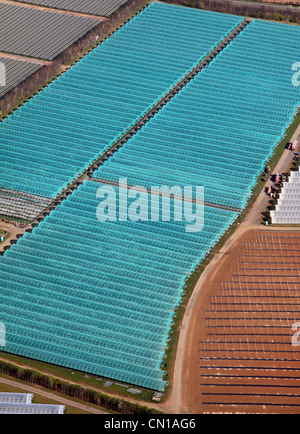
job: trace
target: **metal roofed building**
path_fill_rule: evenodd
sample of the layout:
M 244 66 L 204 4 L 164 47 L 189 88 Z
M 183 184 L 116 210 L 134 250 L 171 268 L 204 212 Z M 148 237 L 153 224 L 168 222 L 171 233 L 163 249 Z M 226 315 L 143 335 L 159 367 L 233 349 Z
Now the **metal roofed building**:
M 91 14 L 108 17 L 125 4 L 128 3 L 128 0 L 19 0 L 24 3 L 25 3 L 54 8 L 71 11 L 84 13 Z
M 31 62 L 12 59 L 0 56 L 0 63 L 5 66 L 6 84 L 0 86 L 0 99 L 32 75 L 43 67 L 43 65 Z
M 0 51 L 9 53 L 49 60 L 53 60 L 64 51 L 94 28 L 101 23 L 101 20 L 56 12 L 43 10 L 16 5 L 0 3 L 0 28 L 5 29 L 0 36 Z

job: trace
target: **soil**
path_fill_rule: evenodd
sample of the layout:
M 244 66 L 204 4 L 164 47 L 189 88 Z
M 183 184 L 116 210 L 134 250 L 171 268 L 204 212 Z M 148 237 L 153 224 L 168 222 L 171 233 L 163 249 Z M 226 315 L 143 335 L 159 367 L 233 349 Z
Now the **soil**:
M 186 414 L 215 413 L 300 413 L 299 400 L 300 395 L 299 348 L 292 345 L 293 323 L 300 321 L 300 273 L 298 267 L 300 256 L 300 232 L 282 231 L 248 230 L 234 243 L 218 263 L 216 268 L 203 282 L 200 294 L 195 303 L 194 310 L 198 314 L 192 316 L 187 337 L 183 367 L 184 377 L 182 381 L 178 412 Z

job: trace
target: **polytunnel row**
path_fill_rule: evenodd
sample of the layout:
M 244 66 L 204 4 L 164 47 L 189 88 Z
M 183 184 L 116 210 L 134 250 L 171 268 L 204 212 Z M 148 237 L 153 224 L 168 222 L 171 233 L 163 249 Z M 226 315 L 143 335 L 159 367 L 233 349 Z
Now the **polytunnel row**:
M 159 369 L 164 358 L 166 346 L 172 329 L 173 315 L 179 305 L 189 276 L 236 218 L 237 214 L 222 209 L 206 207 L 205 229 L 198 234 L 180 236 L 180 227 L 172 224 L 152 227 L 143 223 L 133 230 L 122 224 L 97 223 L 95 213 L 97 184 L 89 180 L 65 201 L 30 234 L 26 234 L 0 261 L 3 291 L 0 303 L 13 329 L 7 351 L 29 357 L 159 390 L 163 390 L 165 386 L 164 372 Z M 83 139 L 75 117 L 82 115 L 82 100 L 77 107 L 73 105 L 72 86 L 61 81 L 62 89 L 50 85 L 48 103 L 55 112 L 55 98 L 62 94 L 73 108 L 64 120 L 76 134 L 74 141 Z M 142 132 L 146 135 L 162 113 L 168 113 L 165 108 L 133 139 L 126 150 L 119 154 L 125 161 L 134 140 L 139 140 Z M 266 150 L 258 140 L 260 129 L 252 137 L 252 143 L 256 142 L 264 158 L 269 149 L 273 152 L 273 145 Z M 141 167 L 136 170 L 134 180 L 142 181 L 141 173 L 150 173 L 141 159 Z M 245 205 L 250 183 L 255 181 L 255 172 L 249 176 L 241 207 Z M 291 92 L 286 92 L 285 113 L 291 113 Z M 221 64 L 215 61 L 199 76 L 206 81 L 209 70 Z M 88 84 L 83 84 L 82 91 L 86 98 L 92 97 L 92 90 Z M 44 120 L 43 110 L 39 107 L 36 112 L 34 107 L 28 118 L 38 113 L 39 121 Z M 90 130 L 100 128 L 94 116 L 87 124 Z M 86 297 L 90 297 L 98 311 L 88 308 Z M 103 102 L 109 97 L 117 99 L 118 95 L 103 92 Z M 32 331 L 28 324 L 35 317 L 36 329 Z M 58 177 L 62 171 L 52 163 L 53 171 Z M 80 71 L 79 65 L 74 76 L 74 83 L 78 82 Z M 104 128 L 110 113 L 109 109 L 100 127 Z M 123 166 L 118 172 L 123 178 L 128 173 Z M 26 114 L 23 119 L 16 120 L 26 129 Z M 271 133 L 267 133 L 263 140 L 276 139 Z M 262 158 L 253 169 L 258 170 L 263 165 Z M 80 345 L 76 342 L 74 331 L 81 337 Z M 225 171 L 229 177 L 239 175 L 235 170 L 230 173 Z M 217 83 L 213 79 L 206 87 L 209 96 L 210 83 Z M 44 126 L 48 134 L 52 133 L 51 127 Z M 166 311 L 159 311 L 159 304 L 165 307 Z M 186 92 L 195 83 L 196 79 L 186 88 Z M 123 101 L 127 111 L 132 107 Z M 170 173 L 166 173 L 166 180 L 170 182 Z M 162 144 L 156 136 L 157 142 L 162 150 Z M 53 331 L 51 340 L 48 326 Z M 118 293 L 122 298 L 118 306 Z M 117 121 L 123 114 L 115 115 Z M 241 138 L 236 129 L 236 139 Z M 96 317 L 101 311 L 101 321 Z M 173 108 L 180 98 L 173 101 Z M 96 222 L 99 233 L 95 234 Z M 92 267 L 97 265 L 97 270 L 93 272 Z M 63 292 L 68 295 L 68 303 Z M 116 172 L 111 169 L 114 177 Z
M 53 8 L 58 8 L 56 9 L 71 11 L 89 14 L 103 16 L 109 16 L 112 14 L 129 0 L 101 0 L 99 3 L 99 0 L 90 0 L 87 2 L 83 2 L 80 0 L 20 0 L 20 2 Z
M 0 34 L 0 51 L 18 55 L 38 58 L 48 60 L 53 60 L 73 44 L 92 30 L 98 25 L 103 22 L 101 19 L 96 19 L 60 13 L 55 13 L 50 11 L 37 8 L 26 7 L 12 3 L 0 3 L 0 27 L 6 30 Z
M 165 355 L 177 308 L 180 304 L 187 278 L 232 222 L 236 215 L 228 211 L 206 208 L 206 222 L 203 232 L 189 234 L 185 233 L 184 222 L 99 222 L 96 217 L 96 210 L 99 203 L 96 194 L 100 184 L 87 180 L 83 185 L 54 210 L 31 233 L 27 233 L 0 258 L 0 278 L 2 291 L 0 295 L 1 317 L 7 326 L 7 343 L 5 351 L 122 381 L 157 390 L 163 390 L 166 384 L 165 373 L 161 368 Z
M 267 23 L 255 20 L 250 23 L 189 83 L 116 153 L 95 172 L 94 177 L 103 181 L 114 182 L 126 175 L 129 185 L 144 185 L 148 190 L 154 180 L 160 186 L 167 185 L 171 187 L 178 185 L 204 186 L 206 202 L 229 207 L 238 210 L 244 209 L 251 195 L 258 178 L 294 120 L 300 105 L 299 88 L 291 85 L 291 74 L 286 65 L 293 64 L 293 60 L 297 54 L 297 44 L 300 34 L 298 27 Z M 253 70 L 257 71 L 252 79 Z
M 199 10 L 189 10 L 171 5 L 153 3 L 65 73 L 5 120 L 0 127 L 3 171 L 0 176 L 0 185 L 4 188 L 35 194 L 53 199 L 60 194 L 138 122 L 190 72 L 216 45 L 224 40 L 230 30 L 238 26 L 245 20 L 241 17 L 230 16 Z M 22 152 L 22 163 L 14 164 L 18 159 Z M 194 29 L 191 35 L 185 30 L 189 27 Z M 144 41 L 139 46 L 135 41 Z M 164 30 L 168 24 L 168 33 Z M 130 48 L 133 43 L 134 51 Z

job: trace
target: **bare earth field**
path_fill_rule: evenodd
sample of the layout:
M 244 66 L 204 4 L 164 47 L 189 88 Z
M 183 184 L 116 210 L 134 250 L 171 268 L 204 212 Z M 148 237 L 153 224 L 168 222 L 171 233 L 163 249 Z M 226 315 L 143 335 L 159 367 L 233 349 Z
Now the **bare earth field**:
M 9 234 L 1 244 L 0 242 L 0 252 L 4 251 L 4 248 L 11 245 L 11 240 L 16 239 L 18 238 L 16 237 L 22 235 L 25 233 L 26 229 L 30 228 L 30 225 L 23 224 L 21 225 L 13 221 L 7 223 L 1 220 L 0 221 L 0 229 L 5 232 Z
M 199 312 L 198 316 L 193 316 L 190 326 L 184 360 L 181 404 L 180 413 L 300 413 L 300 369 L 299 348 L 292 345 L 292 325 L 300 319 L 300 273 L 298 264 L 300 259 L 300 232 L 282 231 L 249 230 L 233 244 L 230 250 L 218 264 L 218 268 L 214 274 L 207 277 L 201 293 L 196 302 L 195 311 Z

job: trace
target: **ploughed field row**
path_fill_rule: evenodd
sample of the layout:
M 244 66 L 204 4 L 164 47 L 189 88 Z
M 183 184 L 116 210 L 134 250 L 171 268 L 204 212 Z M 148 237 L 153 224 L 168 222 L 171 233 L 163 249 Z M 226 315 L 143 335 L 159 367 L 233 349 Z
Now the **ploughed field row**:
M 294 336 L 298 329 L 294 324 L 300 320 L 299 310 L 300 304 L 300 275 L 298 267 L 300 254 L 300 238 L 299 233 L 270 232 L 258 231 L 252 233 L 251 239 L 244 243 L 242 249 L 233 258 L 225 280 L 217 284 L 207 297 L 201 320 L 204 324 L 198 343 L 199 361 L 199 376 L 201 395 L 201 412 L 300 413 L 300 402 L 299 347 L 292 345 L 298 342 Z

